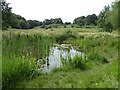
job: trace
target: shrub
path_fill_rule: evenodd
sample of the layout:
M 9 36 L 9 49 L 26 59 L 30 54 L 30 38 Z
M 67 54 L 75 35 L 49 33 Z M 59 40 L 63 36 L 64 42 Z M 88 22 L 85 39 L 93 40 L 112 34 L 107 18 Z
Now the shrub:
M 71 25 L 71 29 L 72 28 L 75 26 Z
M 42 25 L 41 28 L 45 28 L 45 25 Z
M 63 27 L 66 28 L 66 25 Z

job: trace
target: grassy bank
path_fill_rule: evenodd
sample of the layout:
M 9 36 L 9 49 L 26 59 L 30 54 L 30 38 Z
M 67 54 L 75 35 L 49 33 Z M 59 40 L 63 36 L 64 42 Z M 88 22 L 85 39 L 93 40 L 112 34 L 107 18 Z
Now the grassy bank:
M 24 81 L 17 83 L 17 86 L 15 87 L 23 88 L 21 87 L 26 88 L 117 88 L 118 84 L 118 74 L 117 63 L 113 63 L 113 64 L 98 65 L 94 65 L 90 70 L 82 71 L 79 69 L 78 69 L 71 67 L 65 67 L 53 70 L 52 72 L 46 74 L 42 74 L 39 76 L 35 78 L 28 81 Z

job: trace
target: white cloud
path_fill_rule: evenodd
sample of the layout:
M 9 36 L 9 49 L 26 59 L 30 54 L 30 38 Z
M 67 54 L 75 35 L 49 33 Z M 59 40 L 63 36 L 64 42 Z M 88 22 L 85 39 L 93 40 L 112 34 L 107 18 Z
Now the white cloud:
M 65 23 L 65 21 L 69 21 L 72 22 L 74 18 L 84 15 L 85 16 L 89 14 L 93 14 L 94 13 L 98 15 L 101 10 L 102 10 L 105 5 L 111 4 L 114 0 L 6 0 L 9 4 L 10 2 L 12 7 L 13 7 L 12 11 L 15 13 L 20 15 L 26 18 L 27 19 L 31 19 L 35 20 L 34 19 L 42 21 L 45 19 L 56 18 L 60 17 Z

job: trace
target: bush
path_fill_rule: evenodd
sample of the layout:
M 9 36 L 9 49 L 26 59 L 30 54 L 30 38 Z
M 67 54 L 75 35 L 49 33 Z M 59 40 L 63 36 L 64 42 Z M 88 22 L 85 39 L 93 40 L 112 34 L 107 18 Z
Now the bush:
M 63 27 L 66 28 L 66 25 Z
M 45 25 L 42 25 L 41 28 L 45 28 Z

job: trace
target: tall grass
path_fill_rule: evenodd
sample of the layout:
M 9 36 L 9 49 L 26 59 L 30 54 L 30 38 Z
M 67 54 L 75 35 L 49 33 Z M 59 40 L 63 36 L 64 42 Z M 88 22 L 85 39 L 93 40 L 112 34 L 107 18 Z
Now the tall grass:
M 118 37 L 111 34 L 110 35 L 107 33 L 103 34 L 102 36 L 102 34 L 96 35 L 84 34 L 86 35 L 81 35 L 76 39 L 69 39 L 63 42 L 68 43 L 70 43 L 74 45 L 77 45 L 81 47 L 81 51 L 82 51 L 88 55 L 90 60 L 96 60 L 106 62 L 111 59 L 112 56 L 113 58 L 118 54 L 116 54 L 118 50 L 117 51 L 118 45 Z
M 32 77 L 37 73 L 36 69 L 37 70 L 36 64 L 34 60 L 31 59 L 31 60 L 19 58 L 20 57 L 16 58 L 15 60 L 11 60 L 7 59 L 9 60 L 5 60 L 3 61 L 3 65 L 2 76 L 3 74 L 2 78 L 2 82 L 3 88 L 5 88 L 14 87 L 16 83 L 17 82 L 21 80 L 23 80 L 27 78 L 28 80 L 31 76 Z
M 14 86 L 17 81 L 24 79 L 27 77 L 33 76 L 35 74 L 37 66 L 38 66 L 37 63 L 38 60 L 42 59 L 42 62 L 40 64 L 46 63 L 45 62 L 45 58 L 48 54 L 49 53 L 49 49 L 52 45 L 54 43 L 54 39 L 53 38 L 49 36 L 34 35 L 28 35 L 22 34 L 24 35 L 18 34 L 13 34 L 9 33 L 8 35 L 3 35 L 2 46 L 3 46 L 2 50 L 3 66 L 2 64 L 3 70 L 3 86 L 4 88 L 12 86 Z
M 95 61 L 93 62 L 98 61 L 102 63 L 109 63 L 108 59 L 103 55 L 98 52 L 91 52 L 88 56 L 89 61 L 90 60 L 91 60 Z
M 53 40 L 52 42 L 52 37 L 37 35 L 20 35 L 10 34 L 7 36 L 3 36 L 3 55 L 5 55 L 5 56 L 10 58 L 8 59 L 14 59 L 12 58 L 16 57 L 20 56 L 18 57 L 31 58 L 35 58 L 37 60 L 41 58 L 46 58 L 44 57 L 48 54 L 46 54 L 49 50 L 49 48 L 52 44 Z
M 72 30 L 66 32 L 62 35 L 56 36 L 56 41 L 59 43 L 71 43 L 69 44 L 80 46 L 80 49 L 85 53 L 85 57 L 79 56 L 77 55 L 73 58 L 68 57 L 68 63 L 67 60 L 62 60 L 67 69 L 63 68 L 62 68 L 57 71 L 56 69 L 54 73 L 50 74 L 52 75 L 47 74 L 41 75 L 38 79 L 38 76 L 35 80 L 31 80 L 27 82 L 22 83 L 22 86 L 29 87 L 41 87 L 41 85 L 45 86 L 46 87 L 72 87 L 72 85 L 75 87 L 99 87 L 110 87 L 119 86 L 116 84 L 118 80 L 118 66 L 117 62 L 118 58 L 118 39 L 115 34 L 103 33 L 91 33 L 91 31 L 86 31 L 86 33 L 82 33 L 85 32 L 84 30 L 81 32 L 77 31 L 78 35 L 74 35 Z M 10 84 L 14 86 L 17 81 L 28 78 L 33 77 L 36 72 L 36 61 L 40 59 L 44 59 L 49 52 L 50 47 L 54 41 L 52 37 L 48 36 L 37 35 L 21 35 L 9 34 L 8 36 L 4 35 L 3 36 L 3 65 L 3 83 L 4 87 L 10 87 Z M 82 70 L 86 70 L 87 68 L 91 68 L 92 65 L 94 65 L 91 69 L 84 72 L 80 72 L 80 70 L 76 69 L 73 68 L 73 67 L 78 68 Z M 67 66 L 67 64 L 70 68 L 72 65 L 71 71 Z M 109 63 L 107 64 L 101 64 L 103 63 Z M 56 32 L 58 32 L 57 29 Z M 109 83 L 111 82 L 112 84 Z
M 81 58 L 81 56 L 77 56 L 77 54 L 72 60 L 70 57 L 69 62 L 72 63 L 70 64 L 75 66 L 73 67 L 78 67 L 83 69 L 85 68 L 87 64 L 94 63 L 98 64 L 103 63 L 103 64 L 108 63 L 109 63 L 113 60 L 111 59 L 117 59 L 116 56 L 117 56 L 116 52 L 117 54 L 118 42 L 118 37 L 111 34 L 110 35 L 107 33 L 104 34 L 104 32 L 102 36 L 102 34 L 92 35 L 89 34 L 83 35 L 78 36 L 77 39 L 73 38 L 75 39 L 70 39 L 70 38 L 65 40 L 65 41 L 63 42 L 68 43 L 79 46 L 81 47 L 81 51 L 84 52 L 85 55 L 87 55 L 86 57 L 89 62 L 85 62 L 86 60 L 85 58 Z M 62 59 L 63 65 L 67 64 L 66 63 L 65 60 Z

